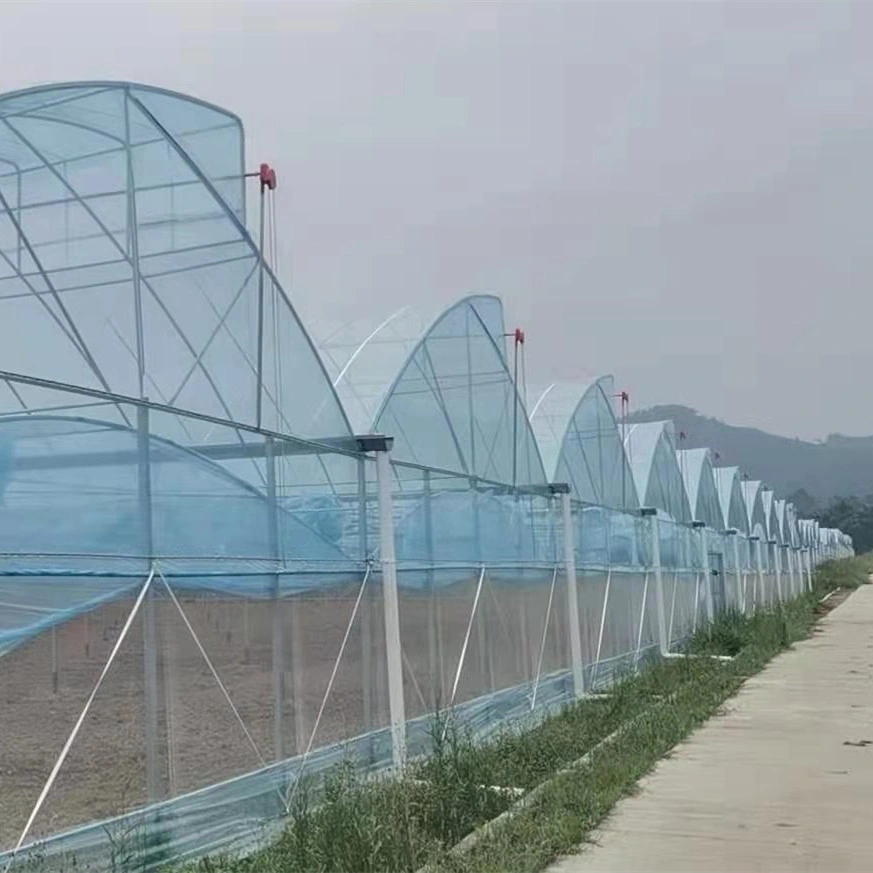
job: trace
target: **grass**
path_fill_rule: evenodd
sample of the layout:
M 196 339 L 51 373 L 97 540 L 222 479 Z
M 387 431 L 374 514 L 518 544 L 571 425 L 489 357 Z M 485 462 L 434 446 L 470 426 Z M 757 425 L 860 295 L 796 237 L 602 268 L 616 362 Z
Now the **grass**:
M 433 755 L 395 778 L 365 779 L 348 763 L 298 791 L 287 828 L 275 843 L 245 859 L 207 858 L 195 865 L 196 873 L 295 873 L 299 871 L 417 871 L 421 866 L 460 873 L 483 871 L 539 871 L 560 855 L 577 847 L 620 799 L 633 792 L 639 779 L 665 754 L 720 708 L 748 676 L 760 670 L 776 653 L 807 636 L 821 609 L 819 599 L 836 588 L 853 588 L 867 581 L 873 562 L 867 557 L 824 564 L 814 574 L 814 591 L 776 609 L 747 617 L 734 613 L 721 614 L 707 632 L 698 634 L 689 644 L 689 654 L 731 654 L 730 662 L 698 657 L 665 661 L 619 682 L 606 697 L 583 700 L 525 733 L 506 732 L 487 744 L 476 746 L 463 732 L 435 723 Z M 514 806 L 519 792 L 494 790 L 501 787 L 521 790 L 528 796 L 501 825 L 483 829 L 480 838 L 466 851 L 451 850 L 467 835 Z M 567 767 L 587 755 L 584 766 Z

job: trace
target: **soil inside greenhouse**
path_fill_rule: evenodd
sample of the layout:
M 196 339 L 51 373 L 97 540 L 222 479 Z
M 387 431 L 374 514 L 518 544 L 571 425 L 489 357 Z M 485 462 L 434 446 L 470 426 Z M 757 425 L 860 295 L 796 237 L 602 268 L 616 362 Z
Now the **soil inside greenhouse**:
M 362 601 L 348 637 L 316 733 L 311 735 L 355 607 L 357 585 L 322 594 L 296 597 L 279 603 L 211 597 L 180 597 L 180 606 L 264 760 L 274 760 L 273 631 L 277 619 L 283 629 L 285 705 L 283 712 L 283 757 L 334 743 L 388 724 L 382 604 L 377 588 Z M 12 849 L 133 608 L 133 599 L 108 604 L 33 638 L 0 658 L 0 851 Z M 539 664 L 543 673 L 563 666 L 562 616 L 556 607 L 550 616 L 546 644 L 542 644 L 546 602 L 542 591 L 518 587 L 496 599 L 484 592 L 475 623 L 469 624 L 476 583 L 472 579 L 433 601 L 427 594 L 401 594 L 401 628 L 407 717 L 415 717 L 448 698 L 469 626 L 470 636 L 456 702 L 529 680 Z M 29 833 L 27 843 L 78 825 L 126 813 L 147 803 L 144 607 L 132 624 Z M 157 751 L 161 797 L 176 796 L 258 768 L 262 764 L 174 602 L 164 595 L 153 600 L 157 678 Z

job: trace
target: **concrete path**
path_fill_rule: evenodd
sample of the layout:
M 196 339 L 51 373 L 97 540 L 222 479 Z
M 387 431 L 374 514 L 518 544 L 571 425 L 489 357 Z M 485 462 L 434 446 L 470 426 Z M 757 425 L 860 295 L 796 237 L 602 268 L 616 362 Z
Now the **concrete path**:
M 553 873 L 692 871 L 738 873 L 745 871 L 873 871 L 873 585 L 860 589 L 822 620 L 813 637 L 777 658 L 728 702 L 725 714 L 712 719 L 642 781 L 640 794 L 621 802 L 581 854 L 564 859 L 549 869 Z

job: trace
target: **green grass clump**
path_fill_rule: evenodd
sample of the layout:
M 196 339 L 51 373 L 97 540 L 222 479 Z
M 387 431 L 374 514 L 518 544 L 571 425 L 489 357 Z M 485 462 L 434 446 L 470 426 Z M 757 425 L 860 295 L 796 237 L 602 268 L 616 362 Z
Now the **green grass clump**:
M 634 792 L 637 781 L 674 746 L 719 709 L 747 677 L 761 669 L 777 653 L 806 636 L 820 611 L 820 597 L 837 588 L 854 588 L 867 581 L 873 565 L 869 557 L 823 564 L 814 574 L 814 590 L 776 608 L 749 616 L 726 612 L 688 643 L 692 655 L 731 655 L 730 662 L 701 656 L 666 660 L 618 681 L 607 696 L 582 700 L 525 732 L 508 730 L 480 746 L 455 726 L 436 721 L 432 729 L 433 752 L 427 760 L 410 765 L 400 776 L 373 779 L 361 776 L 349 762 L 317 782 L 304 783 L 295 796 L 289 822 L 278 841 L 247 858 L 207 858 L 194 865 L 196 873 L 296 873 L 300 871 L 417 871 L 423 866 L 462 873 L 493 871 L 537 871 L 580 844 L 620 798 Z M 500 787 L 537 791 L 535 799 L 499 827 L 488 829 L 468 852 L 451 851 L 465 836 L 513 806 L 517 798 Z M 587 754 L 585 766 L 564 769 Z

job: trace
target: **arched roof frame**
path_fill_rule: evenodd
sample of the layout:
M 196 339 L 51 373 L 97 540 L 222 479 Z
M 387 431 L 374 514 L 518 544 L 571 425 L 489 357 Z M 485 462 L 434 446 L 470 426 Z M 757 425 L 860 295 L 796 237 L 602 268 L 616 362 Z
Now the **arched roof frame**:
M 636 423 L 629 428 L 625 441 L 625 448 L 634 479 L 641 506 L 659 509 L 671 516 L 677 522 L 691 522 L 692 516 L 682 476 L 676 457 L 674 425 L 671 421 Z
M 509 485 L 543 485 L 548 480 L 520 393 L 516 387 L 506 359 L 502 309 L 499 299 L 491 295 L 468 295 L 440 313 L 407 350 L 403 361 L 380 396 L 370 429 L 394 436 L 393 459 L 418 464 Z
M 786 511 L 787 505 L 786 500 L 778 498 L 774 500 L 774 509 L 777 534 L 777 540 L 780 546 L 790 544 L 790 537 L 788 536 Z
M 749 534 L 749 520 L 739 470 L 735 465 L 730 467 L 715 467 L 713 471 L 718 492 L 723 516 L 726 524 L 726 529 L 732 529 L 744 534 Z
M 799 542 L 799 546 L 804 548 L 809 546 L 812 523 L 811 519 L 801 518 L 797 520 Z
M 333 385 L 339 396 L 355 433 L 372 433 L 379 413 L 398 376 L 430 329 L 445 315 L 447 309 L 405 305 L 385 317 L 366 317 L 344 322 L 314 321 L 311 327 L 316 344 Z M 493 337 L 498 349 L 505 358 L 505 327 L 502 303 L 496 295 L 477 294 L 466 296 L 452 306 L 465 303 L 472 306 Z
M 580 386 L 570 383 L 553 383 L 541 391 L 530 412 L 531 423 L 549 480 L 568 483 L 575 498 L 588 503 L 628 510 L 637 509 L 639 504 L 632 472 L 628 463 L 611 402 L 614 392 L 612 376 L 605 376 Z
M 707 447 L 676 451 L 677 460 L 686 490 L 687 497 L 694 521 L 702 522 L 712 530 L 719 531 L 726 529 L 718 491 L 714 477 L 711 451 Z
M 136 83 L 95 81 L 51 85 L 0 95 L 0 161 L 9 171 L 0 173 L 0 303 L 6 323 L 26 321 L 31 328 L 28 338 L 0 335 L 0 370 L 104 392 L 154 400 L 177 408 L 311 439 L 350 435 L 351 430 L 308 334 L 245 226 L 244 137 L 239 117 L 221 108 L 175 92 Z M 17 408 L 29 409 L 28 389 L 6 383 Z M 58 353 L 42 357 L 27 347 L 43 348 L 50 343 Z M 258 288 L 261 275 L 265 292 L 260 309 Z
M 785 515 L 785 521 L 786 543 L 796 548 L 800 543 L 799 538 L 797 512 L 796 508 L 793 503 L 786 502 Z
M 748 520 L 748 530 L 750 535 L 762 537 L 765 541 L 768 537 L 768 518 L 765 512 L 762 496 L 763 486 L 759 480 L 745 480 L 741 482 Z
M 766 522 L 766 530 L 768 541 L 772 541 L 781 542 L 781 532 L 778 520 L 775 506 L 776 500 L 774 492 L 770 488 L 763 487 L 761 493 L 762 500 Z
M 33 413 L 4 416 L 0 428 L 0 543 L 6 570 L 30 571 L 28 584 L 21 586 L 11 579 L 18 609 L 8 612 L 0 624 L 0 653 L 43 628 L 123 594 L 130 584 L 142 584 L 129 574 L 142 568 L 142 531 L 138 499 L 140 440 L 137 430 L 92 417 Z M 264 492 L 207 457 L 165 438 L 151 434 L 147 442 L 151 466 L 151 534 L 153 547 L 169 574 L 175 560 L 183 561 L 185 569 L 176 584 L 259 597 L 272 593 L 276 558 L 314 565 L 342 580 L 360 567 L 356 533 L 348 542 L 352 552 L 346 551 L 342 524 L 325 512 L 325 498 L 317 495 L 279 500 L 274 514 L 276 539 L 271 536 L 269 500 Z M 34 572 L 34 556 L 40 569 L 81 573 L 83 554 L 93 555 L 90 568 L 100 573 L 80 575 L 73 586 Z M 219 555 L 227 575 L 215 575 L 215 560 Z M 282 586 L 298 584 L 287 577 Z

